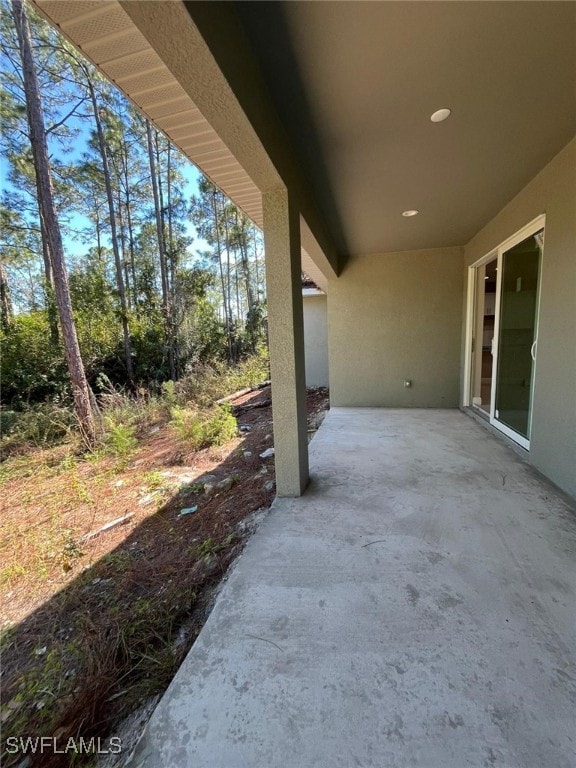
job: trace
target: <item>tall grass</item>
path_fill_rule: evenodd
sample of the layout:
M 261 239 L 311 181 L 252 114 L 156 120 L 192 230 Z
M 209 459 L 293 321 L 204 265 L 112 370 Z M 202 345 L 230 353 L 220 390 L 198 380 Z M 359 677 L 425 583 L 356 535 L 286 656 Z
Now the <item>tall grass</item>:
M 176 384 L 175 391 L 180 402 L 195 402 L 198 406 L 205 407 L 211 405 L 217 400 L 241 389 L 257 385 L 269 379 L 269 362 L 268 351 L 262 348 L 254 355 L 245 359 L 234 365 L 224 363 L 198 364 L 193 368 Z
M 142 437 L 155 425 L 170 421 L 180 436 L 195 446 L 215 445 L 228 439 L 236 432 L 234 420 L 230 413 L 219 409 L 212 411 L 215 401 L 238 390 L 262 383 L 269 378 L 269 363 L 267 350 L 263 349 L 234 365 L 219 362 L 196 365 L 177 382 L 164 382 L 156 392 L 141 388 L 135 394 L 113 385 L 103 376 L 99 381 L 101 391 L 98 397 L 104 431 L 102 442 L 96 449 L 126 458 L 137 445 L 138 439 Z M 48 447 L 67 441 L 73 441 L 77 436 L 77 422 L 72 407 L 53 402 L 35 405 L 23 411 L 0 410 L 0 450 L 4 457 L 30 447 Z

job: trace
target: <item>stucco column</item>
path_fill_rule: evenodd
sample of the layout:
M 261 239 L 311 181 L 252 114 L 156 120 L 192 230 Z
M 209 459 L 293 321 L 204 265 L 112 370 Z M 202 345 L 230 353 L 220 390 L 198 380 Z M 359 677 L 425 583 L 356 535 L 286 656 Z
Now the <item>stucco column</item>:
M 263 194 L 263 214 L 271 375 L 277 495 L 287 497 L 300 496 L 307 484 L 309 476 L 308 459 L 303 320 L 301 274 L 300 225 L 299 210 L 286 189 Z

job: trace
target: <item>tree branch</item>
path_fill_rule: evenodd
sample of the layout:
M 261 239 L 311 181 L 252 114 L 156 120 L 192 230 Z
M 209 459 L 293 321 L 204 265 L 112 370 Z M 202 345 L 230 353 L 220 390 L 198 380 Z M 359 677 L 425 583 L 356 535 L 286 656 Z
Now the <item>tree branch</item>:
M 48 135 L 66 122 L 76 111 L 80 106 L 82 104 L 87 101 L 87 97 L 83 97 L 74 107 L 73 109 L 69 111 L 67 115 L 59 121 L 46 129 L 45 134 Z

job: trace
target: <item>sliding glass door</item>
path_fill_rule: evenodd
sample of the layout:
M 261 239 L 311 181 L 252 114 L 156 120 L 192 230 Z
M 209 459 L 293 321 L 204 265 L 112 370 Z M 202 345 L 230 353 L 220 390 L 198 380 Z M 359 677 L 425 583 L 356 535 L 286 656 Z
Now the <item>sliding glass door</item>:
M 529 447 L 533 370 L 536 357 L 537 337 L 537 314 L 539 274 L 544 232 L 540 230 L 500 253 L 499 265 L 499 303 L 493 407 L 491 415 L 496 425 L 516 440 L 525 447 Z
M 544 219 L 543 215 L 512 237 L 474 266 L 474 293 L 470 306 L 471 325 L 469 349 L 471 353 L 470 402 L 490 419 L 491 423 L 522 446 L 529 450 L 534 371 L 537 353 L 538 296 L 544 238 Z

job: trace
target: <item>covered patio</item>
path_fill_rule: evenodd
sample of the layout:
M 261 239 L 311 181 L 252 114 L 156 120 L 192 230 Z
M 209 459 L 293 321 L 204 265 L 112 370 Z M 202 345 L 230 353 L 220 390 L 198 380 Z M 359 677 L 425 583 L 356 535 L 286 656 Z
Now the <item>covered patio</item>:
M 280 497 L 298 496 L 308 484 L 301 270 L 326 292 L 330 391 L 332 405 L 431 408 L 482 407 L 482 391 L 490 390 L 490 421 L 517 435 L 533 465 L 569 494 L 576 495 L 575 337 L 576 159 L 576 5 L 572 2 L 257 2 L 191 2 L 152 0 L 33 0 L 35 7 L 133 101 L 155 125 L 264 231 L 277 490 Z M 500 277 L 489 300 L 482 295 L 487 262 L 498 259 Z M 522 413 L 522 425 L 506 422 L 506 413 Z M 540 252 L 526 253 L 535 235 Z
M 576 90 L 575 5 L 571 2 L 239 3 L 34 0 L 34 5 L 128 95 L 156 125 L 264 230 L 277 492 L 275 504 L 231 574 L 204 629 L 160 704 L 131 762 L 131 768 L 368 768 L 480 768 L 572 768 L 576 763 L 574 731 L 574 639 L 576 520 L 571 502 L 537 470 L 569 494 L 576 494 L 575 313 L 576 247 Z M 492 358 L 507 341 L 497 330 L 507 302 L 520 305 L 506 330 L 527 370 L 508 372 L 526 416 L 523 455 L 457 409 L 477 406 L 472 374 L 475 348 Z M 301 269 L 327 292 L 331 412 L 307 451 Z M 489 259 L 501 265 L 490 333 L 482 325 L 478 299 Z M 510 251 L 537 235 L 536 276 L 506 273 Z M 500 420 L 495 363 L 490 374 L 492 423 Z
M 129 768 L 295 768 L 368 766 L 446 768 L 497 766 L 508 768 L 572 768 L 576 756 L 574 735 L 575 651 L 576 518 L 571 504 L 500 439 L 456 410 L 332 409 L 310 446 L 311 484 L 301 499 L 278 499 L 231 574 L 204 629 L 155 712 Z

